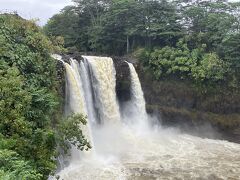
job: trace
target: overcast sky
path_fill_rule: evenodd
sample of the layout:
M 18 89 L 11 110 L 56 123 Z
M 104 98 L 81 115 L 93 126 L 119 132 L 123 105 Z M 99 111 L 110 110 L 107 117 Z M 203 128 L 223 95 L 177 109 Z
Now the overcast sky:
M 61 9 L 67 5 L 69 5 L 74 4 L 69 0 L 0 0 L 0 12 L 10 11 L 17 11 L 19 15 L 27 19 L 39 19 L 38 24 L 40 25 L 44 25 L 51 16 L 57 13 L 58 13 Z
M 69 0 L 0 0 L 0 12 L 10 11 L 17 11 L 19 15 L 27 19 L 39 19 L 38 24 L 40 25 L 44 25 L 47 21 L 53 15 L 57 13 L 64 7 L 68 5 L 74 4 Z M 240 1 L 238 0 L 231 0 L 234 1 Z

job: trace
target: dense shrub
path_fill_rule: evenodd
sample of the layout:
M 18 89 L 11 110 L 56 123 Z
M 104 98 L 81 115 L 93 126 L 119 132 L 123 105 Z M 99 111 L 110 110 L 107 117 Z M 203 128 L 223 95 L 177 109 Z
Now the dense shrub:
M 200 48 L 190 50 L 187 45 L 183 40 L 180 40 L 177 45 L 177 47 L 171 47 L 167 46 L 162 48 L 157 48 L 151 52 L 148 59 L 142 60 L 144 66 L 147 66 L 152 72 L 155 78 L 158 79 L 172 75 L 173 75 L 182 79 L 190 79 L 197 82 L 206 81 L 214 81 L 212 82 L 223 81 L 225 78 L 225 76 L 228 71 L 228 63 L 224 62 L 214 51 L 209 53 L 204 51 L 204 45 Z M 137 52 L 136 53 L 140 59 L 141 59 L 145 52 L 144 50 L 141 50 L 141 53 Z
M 53 121 L 53 116 L 56 112 L 58 108 L 59 98 L 56 89 L 58 85 L 56 81 L 56 62 L 51 58 L 50 54 L 54 48 L 49 40 L 43 34 L 40 29 L 32 22 L 27 21 L 15 15 L 0 15 L 0 22 L 0 95 L 1 96 L 0 103 L 0 132 L 2 136 L 9 144 L 8 149 L 15 152 L 24 159 L 32 161 L 36 168 L 38 173 L 42 174 L 42 177 L 46 177 L 55 167 L 55 163 L 53 159 L 55 152 L 54 132 L 51 127 L 51 121 Z

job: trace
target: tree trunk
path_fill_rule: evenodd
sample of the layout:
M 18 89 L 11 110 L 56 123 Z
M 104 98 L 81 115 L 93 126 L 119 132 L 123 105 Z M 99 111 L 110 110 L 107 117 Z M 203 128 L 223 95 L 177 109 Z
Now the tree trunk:
M 129 36 L 127 34 L 127 55 L 129 52 Z
M 135 37 L 133 37 L 133 39 L 131 47 L 132 51 L 135 47 Z

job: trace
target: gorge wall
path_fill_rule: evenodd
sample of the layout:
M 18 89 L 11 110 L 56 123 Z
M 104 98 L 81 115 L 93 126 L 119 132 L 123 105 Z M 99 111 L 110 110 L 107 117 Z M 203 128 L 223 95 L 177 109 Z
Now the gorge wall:
M 238 91 L 234 91 L 227 89 L 222 89 L 219 92 L 215 89 L 204 92 L 201 88 L 197 87 L 190 82 L 181 80 L 169 79 L 158 81 L 154 81 L 146 72 L 145 74 L 139 64 L 137 69 L 138 69 L 147 105 L 146 105 L 148 113 L 154 114 L 158 116 L 163 126 L 172 126 L 180 128 L 182 130 L 192 134 L 199 135 L 204 137 L 225 139 L 236 142 L 240 142 L 240 94 Z
M 146 107 L 148 113 L 158 117 L 159 120 L 163 126 L 167 126 L 176 127 L 185 132 L 209 138 L 217 138 L 224 139 L 236 142 L 240 142 L 240 92 L 228 90 L 203 92 L 188 81 L 169 79 L 158 81 L 153 80 L 147 73 L 143 72 L 141 65 L 136 61 L 134 65 L 139 75 L 146 102 Z M 122 102 L 127 102 L 130 98 L 130 76 L 129 67 L 126 61 L 134 62 L 131 58 L 125 57 L 113 57 L 116 70 L 116 92 L 121 106 Z M 70 56 L 80 61 L 82 59 L 79 53 L 64 56 L 67 62 Z
M 164 126 L 176 127 L 185 132 L 204 137 L 211 138 L 217 138 L 224 139 L 236 142 L 240 142 L 240 92 L 229 89 L 223 89 L 219 90 L 213 89 L 205 92 L 204 89 L 197 87 L 188 81 L 173 79 L 168 79 L 159 81 L 155 81 L 148 73 L 144 72 L 140 64 L 135 60 L 135 67 L 138 72 L 145 98 L 147 111 L 148 113 L 158 117 L 160 123 Z M 123 58 L 116 57 L 114 58 L 117 74 L 117 85 L 116 90 L 120 101 L 125 101 L 129 100 L 129 87 L 130 83 L 129 76 L 129 70 L 125 61 L 134 62 L 133 59 L 125 57 Z

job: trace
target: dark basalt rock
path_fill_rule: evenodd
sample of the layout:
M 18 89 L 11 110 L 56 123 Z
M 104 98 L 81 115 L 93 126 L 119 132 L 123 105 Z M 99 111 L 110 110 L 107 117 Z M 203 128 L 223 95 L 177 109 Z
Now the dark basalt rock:
M 122 101 L 123 102 L 130 100 L 131 96 L 130 95 L 130 88 L 131 84 L 130 73 L 129 67 L 126 61 L 129 59 L 122 57 L 113 57 L 113 61 L 115 66 L 116 72 L 116 93 L 120 103 L 120 105 Z
M 65 90 L 65 76 L 66 76 L 65 72 L 65 68 L 62 62 L 61 61 L 57 61 L 56 67 L 57 73 L 57 85 L 58 83 L 57 89 L 56 89 L 59 96 L 60 96 L 60 100 L 59 111 L 60 112 L 64 113 L 64 106 Z
M 67 54 L 65 54 L 62 56 L 68 59 L 72 58 L 78 60 L 76 61 L 80 61 L 83 60 L 82 55 L 85 54 L 80 52 L 74 51 L 76 52 L 70 52 Z

